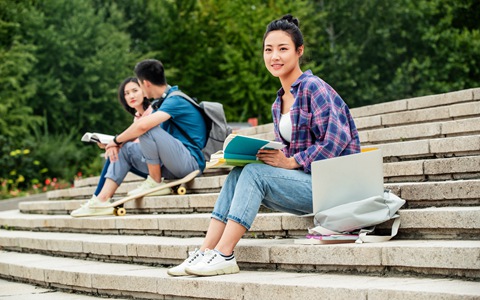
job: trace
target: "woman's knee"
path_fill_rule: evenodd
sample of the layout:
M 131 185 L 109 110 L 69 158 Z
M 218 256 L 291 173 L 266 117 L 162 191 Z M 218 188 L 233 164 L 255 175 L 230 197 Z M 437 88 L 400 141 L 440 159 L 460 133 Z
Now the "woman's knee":
M 249 164 L 244 167 L 242 171 L 241 176 L 244 180 L 246 178 L 254 181 L 258 183 L 261 183 L 258 181 L 262 181 L 264 180 L 266 175 L 270 175 L 274 171 L 271 166 L 263 164 Z
M 266 164 L 260 164 L 254 163 L 252 164 L 248 164 L 244 167 L 244 171 L 246 171 L 253 174 L 262 174 L 269 173 L 273 172 L 274 167 L 271 166 Z

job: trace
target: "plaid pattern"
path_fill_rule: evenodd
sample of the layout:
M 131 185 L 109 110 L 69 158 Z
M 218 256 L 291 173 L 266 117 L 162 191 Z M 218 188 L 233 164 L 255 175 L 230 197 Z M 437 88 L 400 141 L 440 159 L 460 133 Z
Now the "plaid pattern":
M 276 99 L 272 106 L 272 113 L 276 140 L 284 143 L 288 146 L 283 149 L 286 156 L 293 157 L 302 167 L 305 173 L 311 173 L 311 163 L 314 161 L 356 153 L 360 152 L 360 143 L 357 130 L 347 105 L 332 87 L 308 70 L 301 75 L 291 87 L 291 92 L 296 100 L 290 110 L 292 125 L 292 135 L 290 144 L 284 140 L 279 133 L 279 122 L 281 114 L 281 98 L 284 93 L 283 87 L 278 91 Z

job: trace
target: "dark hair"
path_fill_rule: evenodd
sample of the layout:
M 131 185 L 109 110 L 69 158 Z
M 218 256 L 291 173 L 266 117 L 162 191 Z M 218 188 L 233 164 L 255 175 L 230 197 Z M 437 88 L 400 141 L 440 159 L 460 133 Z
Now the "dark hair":
M 138 79 L 135 77 L 129 77 L 124 80 L 120 85 L 118 89 L 118 99 L 120 103 L 127 112 L 134 116 L 135 116 L 136 110 L 128 105 L 125 96 L 125 87 L 128 83 L 132 82 L 136 83 L 140 87 Z M 143 103 L 143 109 L 146 110 L 150 105 L 150 104 L 149 100 L 145 97 L 144 96 Z
M 163 64 L 159 60 L 151 59 L 147 59 L 140 62 L 135 66 L 134 71 L 137 77 L 140 81 L 147 80 L 151 82 L 152 84 L 161 86 L 166 85 L 166 81 L 164 69 Z
M 265 39 L 270 32 L 279 30 L 287 32 L 290 36 L 295 45 L 295 49 L 298 50 L 298 48 L 304 44 L 303 35 L 299 28 L 299 23 L 298 19 L 293 17 L 290 13 L 282 17 L 281 19 L 275 20 L 269 23 L 263 38 L 263 44 L 265 43 Z

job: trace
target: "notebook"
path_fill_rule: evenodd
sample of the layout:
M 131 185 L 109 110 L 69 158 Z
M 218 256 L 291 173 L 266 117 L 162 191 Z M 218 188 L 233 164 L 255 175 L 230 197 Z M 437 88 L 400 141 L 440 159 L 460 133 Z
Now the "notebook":
M 377 148 L 364 148 L 361 153 L 338 157 L 324 160 L 316 161 L 312 163 L 312 182 L 313 214 L 333 207 L 351 202 L 357 201 L 374 196 L 382 196 L 384 191 L 383 176 L 383 158 L 381 150 Z

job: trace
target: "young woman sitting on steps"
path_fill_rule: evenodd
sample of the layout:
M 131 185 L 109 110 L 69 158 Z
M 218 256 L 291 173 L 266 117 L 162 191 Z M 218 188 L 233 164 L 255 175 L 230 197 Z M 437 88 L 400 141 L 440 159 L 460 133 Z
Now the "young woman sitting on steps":
M 102 171 L 96 191 L 90 200 L 79 208 L 71 213 L 71 217 L 79 217 L 105 215 L 109 215 L 113 214 L 113 207 L 97 208 L 90 208 L 104 205 L 110 200 L 129 171 L 145 178 L 149 175 L 147 165 L 143 157 L 138 138 L 133 141 L 124 143 L 121 147 L 113 147 L 106 150 L 105 154 L 106 162 Z M 151 114 L 152 110 L 149 101 L 144 95 L 137 78 L 131 77 L 124 80 L 119 87 L 118 92 L 118 98 L 120 103 L 128 113 L 134 116 L 134 122 L 146 116 Z M 98 143 L 99 148 L 105 149 L 105 145 Z
M 357 130 L 347 105 L 331 86 L 308 70 L 304 72 L 300 69 L 300 60 L 304 51 L 303 37 L 298 26 L 298 20 L 289 15 L 269 23 L 264 37 L 263 50 L 265 66 L 272 75 L 280 79 L 281 87 L 272 108 L 275 138 L 288 146 L 282 150 L 260 150 L 256 156 L 265 164 L 251 164 L 233 169 L 225 181 L 214 208 L 206 236 L 200 248 L 196 250 L 181 264 L 168 270 L 168 274 L 174 276 L 194 275 L 207 276 L 240 272 L 233 253 L 234 248 L 245 233 L 251 227 L 261 204 L 274 210 L 287 212 L 299 215 L 312 213 L 312 199 L 310 166 L 313 161 L 356 153 L 360 152 L 360 144 Z

